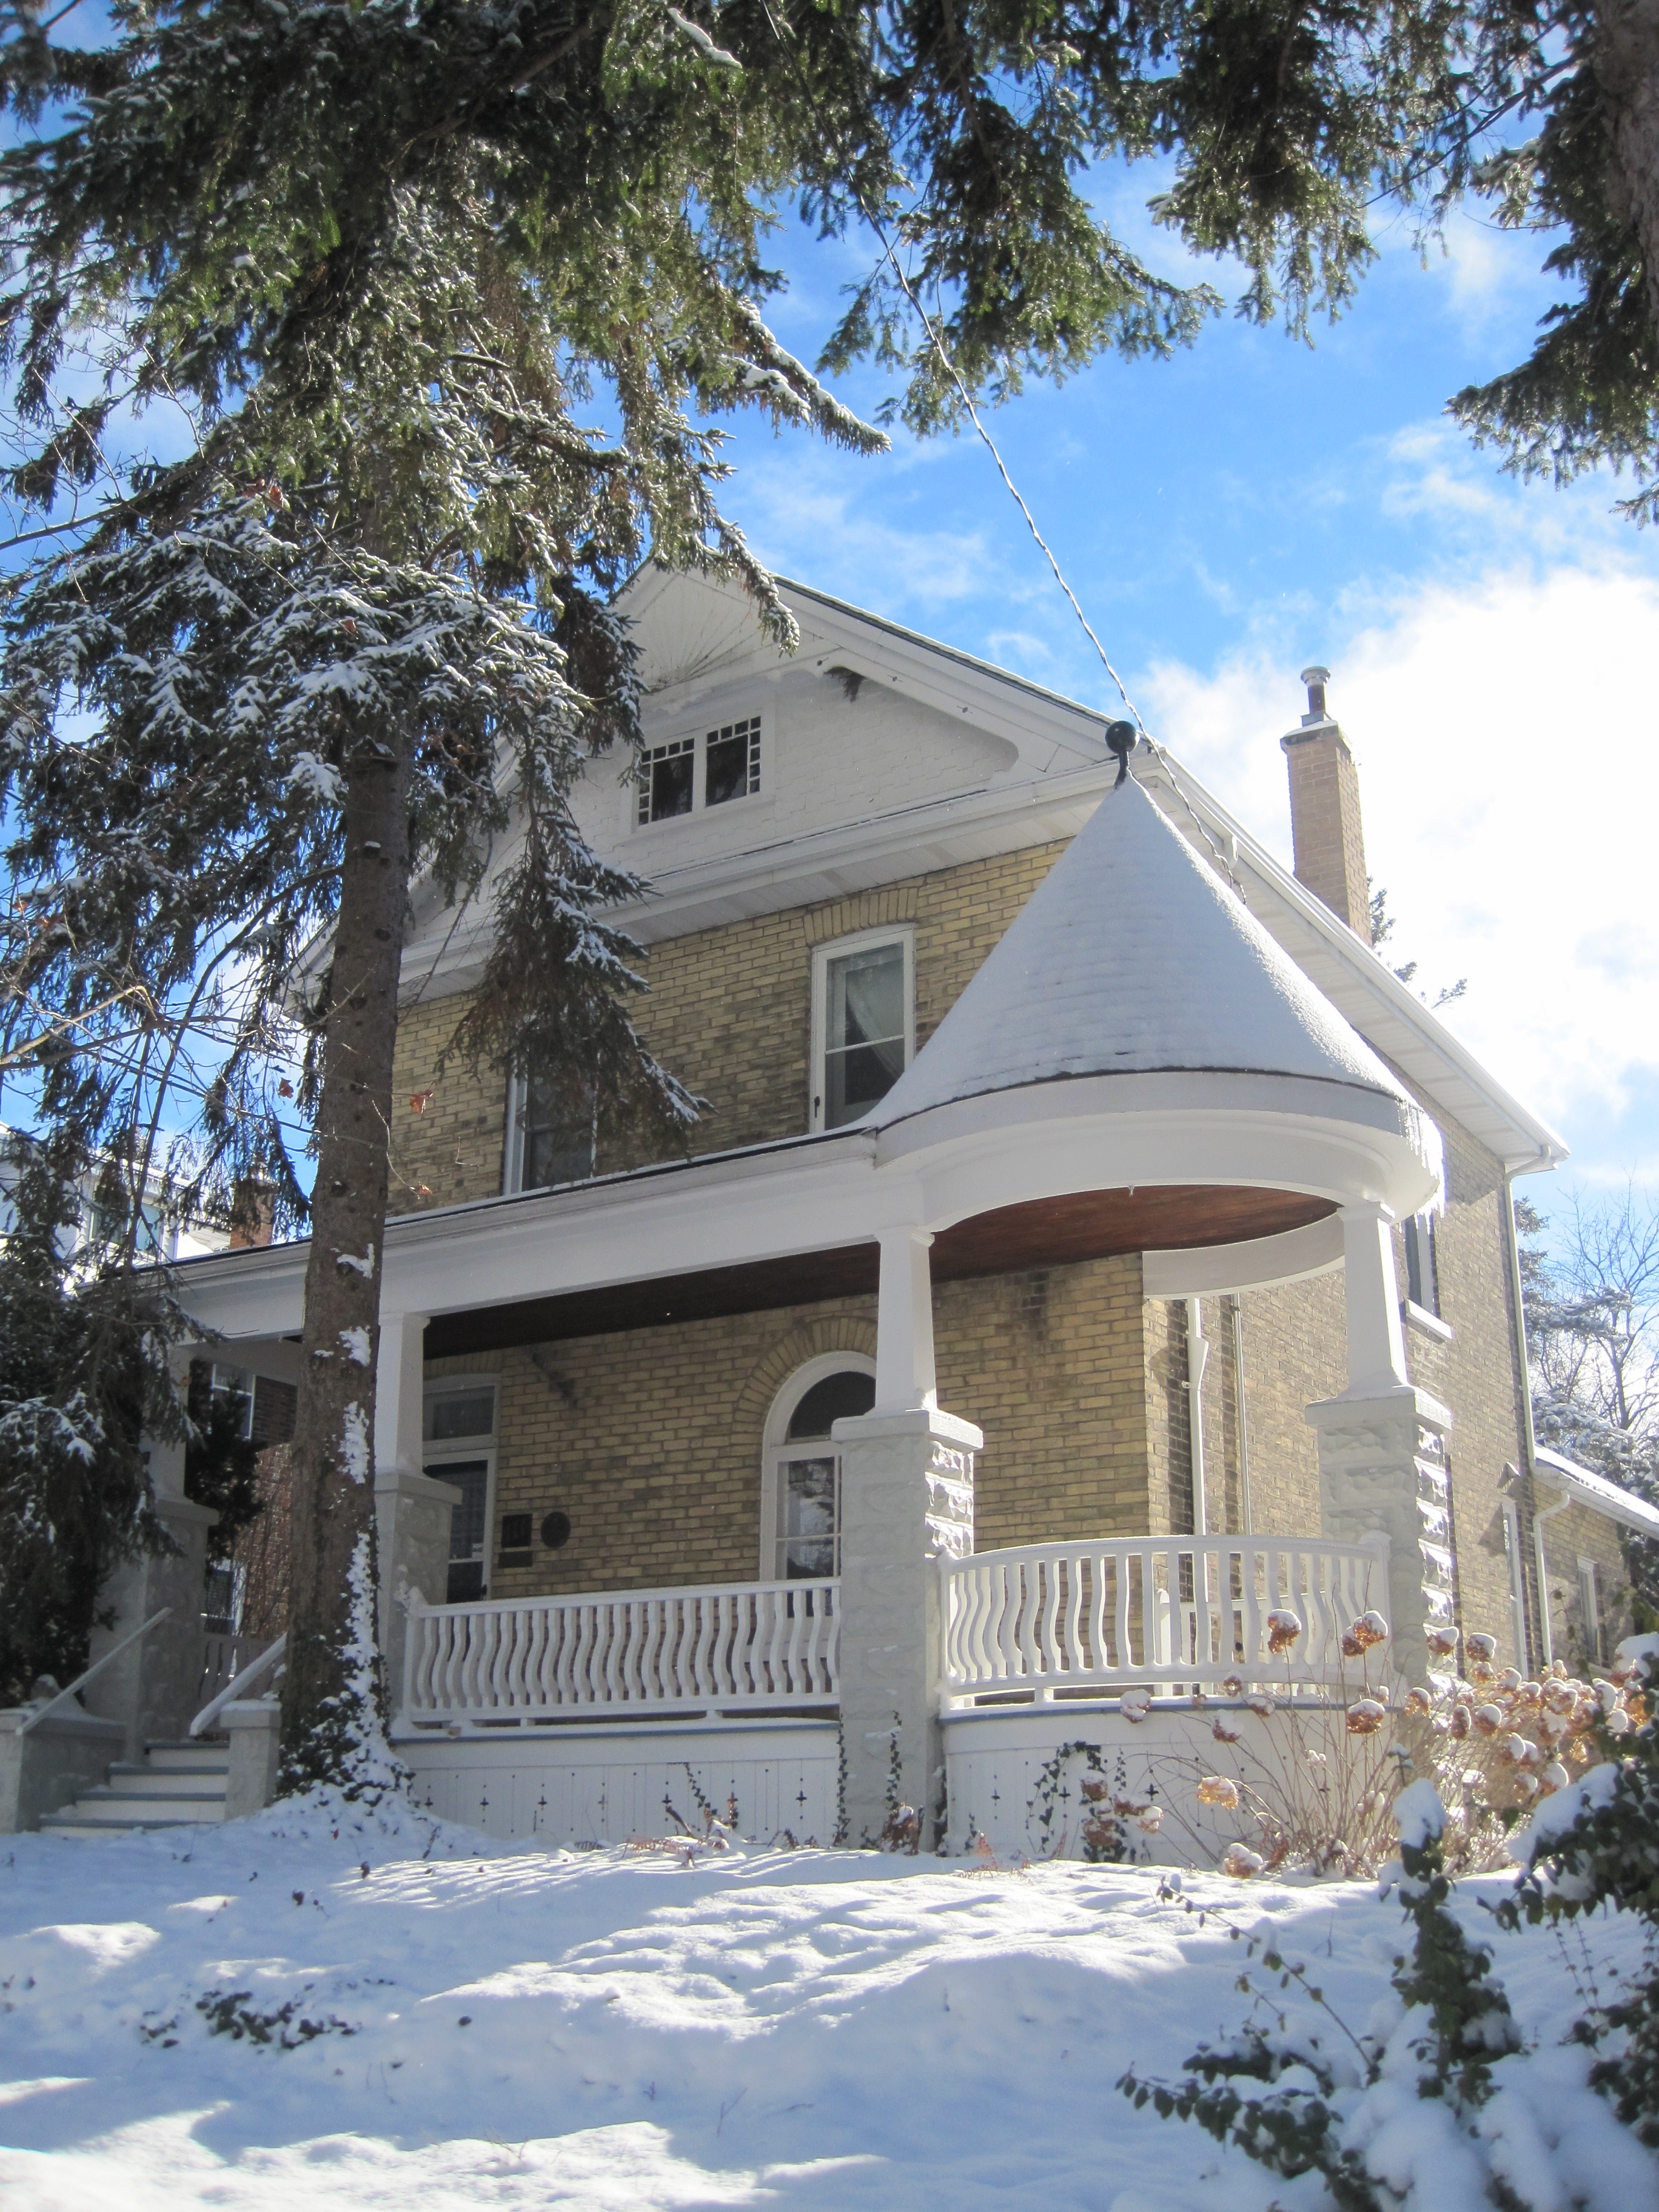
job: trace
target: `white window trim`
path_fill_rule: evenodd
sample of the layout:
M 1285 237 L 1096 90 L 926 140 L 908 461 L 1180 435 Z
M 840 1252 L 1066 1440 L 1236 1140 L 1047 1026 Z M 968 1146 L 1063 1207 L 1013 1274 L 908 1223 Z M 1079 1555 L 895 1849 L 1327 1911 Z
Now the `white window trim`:
M 234 1364 L 215 1360 L 209 1364 L 209 1389 L 210 1404 L 219 1395 L 222 1377 L 226 1393 L 241 1400 L 245 1409 L 239 1434 L 243 1441 L 252 1437 L 255 1396 L 258 1379 L 254 1373 Z
M 507 1103 L 503 1155 L 502 1194 L 506 1196 L 523 1194 L 524 1110 L 527 1097 L 527 1079 L 522 1073 L 513 1076 L 507 1085 Z M 592 1149 L 596 1161 L 598 1147 L 596 1129 Z M 552 1188 L 571 1188 L 568 1184 Z
M 644 837 L 667 831 L 710 813 L 722 814 L 729 805 L 759 801 L 769 795 L 771 773 L 769 757 L 774 715 L 770 707 L 757 704 L 742 712 L 723 712 L 716 715 L 711 726 L 702 723 L 665 732 L 642 746 L 642 757 L 647 767 L 652 756 L 671 745 L 683 744 L 689 737 L 692 744 L 692 804 L 690 812 L 665 817 L 657 822 L 639 819 L 640 780 L 637 775 L 628 778 L 624 786 L 629 833 Z M 741 799 L 728 801 L 711 811 L 706 803 L 708 740 L 726 726 L 752 720 L 760 722 L 758 750 L 756 758 L 756 787 Z
M 1454 1340 L 1454 1330 L 1437 1316 L 1421 1307 L 1408 1297 L 1400 1302 L 1403 1321 L 1440 1343 L 1449 1344 Z
M 811 1045 L 808 1074 L 808 1128 L 814 1134 L 824 1129 L 825 1058 L 827 1040 L 827 975 L 830 961 L 856 952 L 901 943 L 903 948 L 904 1068 L 908 1070 L 915 1054 L 915 925 L 902 923 L 866 930 L 820 945 L 812 949 Z M 848 1127 L 860 1126 L 854 1122 L 842 1125 Z
M 503 1195 L 518 1194 L 522 1189 L 523 1113 L 526 1086 L 525 1076 L 514 1073 L 508 1079 L 502 1180 Z
M 1583 1639 L 1587 1657 L 1591 1663 L 1601 1664 L 1602 1642 L 1597 1564 L 1594 1559 L 1581 1554 L 1576 1560 Z
M 500 1377 L 493 1373 L 447 1375 L 426 1382 L 423 1392 L 422 1462 L 422 1472 L 441 1481 L 445 1464 L 486 1460 L 487 1465 L 483 1584 L 483 1595 L 489 1595 L 493 1570 L 496 1521 L 497 1443 L 500 1413 Z M 488 1388 L 492 1396 L 491 1429 L 470 1437 L 437 1439 L 424 1437 L 426 1408 L 443 1397 L 480 1392 Z
M 852 1370 L 875 1377 L 876 1364 L 868 1355 L 849 1351 L 820 1354 L 793 1370 L 774 1398 L 763 1427 L 759 1550 L 759 1579 L 765 1583 L 779 1582 L 779 1533 L 777 1528 L 780 1466 L 782 1457 L 800 1455 L 800 1445 L 789 1446 L 787 1431 L 796 1408 L 810 1389 L 831 1375 Z M 835 1445 L 826 1441 L 817 1456 L 839 1455 Z M 836 1472 L 838 1524 L 840 1517 L 840 1467 Z

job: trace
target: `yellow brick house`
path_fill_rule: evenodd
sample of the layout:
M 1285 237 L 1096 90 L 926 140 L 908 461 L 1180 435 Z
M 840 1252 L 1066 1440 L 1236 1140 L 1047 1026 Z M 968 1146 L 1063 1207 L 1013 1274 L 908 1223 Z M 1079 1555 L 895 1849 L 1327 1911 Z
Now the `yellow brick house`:
M 1232 1674 L 1279 1601 L 1330 1627 L 1346 1607 L 1382 1608 L 1409 1674 L 1428 1620 L 1486 1628 L 1518 1666 L 1616 1631 L 1619 1519 L 1648 1509 L 1574 1484 L 1531 1440 L 1509 1184 L 1565 1152 L 1371 951 L 1356 767 L 1314 671 L 1305 713 L 1285 738 L 1296 872 L 1290 875 L 1160 747 L 1113 757 L 1097 713 L 802 586 L 786 586 L 802 642 L 778 654 L 736 592 L 647 568 L 626 590 L 647 690 L 643 761 L 592 763 L 574 805 L 593 848 L 650 881 L 650 896 L 617 918 L 644 948 L 643 1030 L 657 1055 L 710 1105 L 682 1157 L 615 1159 L 532 1069 L 490 1083 L 440 1065 L 488 945 L 489 895 L 458 915 L 428 887 L 416 897 L 406 943 L 375 1430 L 385 1632 L 398 1744 L 434 1807 L 507 1832 L 599 1840 L 654 1826 L 689 1786 L 739 1801 L 745 1827 L 860 1841 L 911 1804 L 960 1841 L 967 1797 L 1139 1685 L 1173 1693 Z M 305 1247 L 216 1255 L 183 1270 L 187 1298 L 249 1373 L 291 1376 Z

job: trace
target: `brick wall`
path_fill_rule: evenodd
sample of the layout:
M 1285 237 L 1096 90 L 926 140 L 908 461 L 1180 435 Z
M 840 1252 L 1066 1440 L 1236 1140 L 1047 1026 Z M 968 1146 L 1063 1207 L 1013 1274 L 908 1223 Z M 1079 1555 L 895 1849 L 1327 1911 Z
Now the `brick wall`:
M 1318 1529 L 1320 1494 L 1316 1433 L 1304 1418 L 1306 1406 L 1339 1394 L 1346 1386 L 1346 1304 L 1340 1271 L 1310 1280 L 1244 1293 L 1242 1302 L 1245 1410 L 1252 1516 L 1255 1529 L 1270 1534 Z
M 713 1109 L 690 1136 L 693 1152 L 723 1150 L 800 1134 L 807 1126 L 811 955 L 814 945 L 867 929 L 904 921 L 915 928 L 916 1035 L 920 1049 L 1065 848 L 1057 842 L 962 866 L 844 899 L 726 925 L 654 945 L 645 963 L 651 994 L 635 1008 L 639 1026 L 653 1052 Z M 458 1062 L 439 1077 L 435 1061 L 462 1017 L 465 1001 L 452 996 L 406 1011 L 400 1024 L 394 1079 L 392 1211 L 402 1212 L 495 1194 L 501 1189 L 507 1093 L 502 1076 L 472 1076 Z M 430 1090 L 422 1114 L 411 1113 L 409 1100 Z M 600 1158 L 601 1169 L 633 1164 Z
M 1619 1640 L 1632 1632 L 1630 1587 L 1616 1525 L 1603 1516 L 1574 1503 L 1543 1524 L 1553 1654 L 1577 1674 L 1603 1674 Z M 1595 1562 L 1601 1649 L 1598 1658 L 1587 1649 L 1577 1568 L 1580 1555 Z M 1556 1493 L 1540 1487 L 1539 1504 L 1546 1510 L 1556 1502 Z
M 436 1062 L 465 1013 L 466 1000 L 453 996 L 405 1008 L 400 1015 L 394 1065 L 389 1210 L 395 1214 L 495 1196 L 501 1188 L 507 1091 L 505 1078 L 481 1069 L 476 1077 L 457 1061 L 439 1076 Z M 422 1111 L 413 1110 L 412 1099 L 419 1099 Z
M 1133 1255 L 1000 1277 L 941 1285 L 933 1297 L 939 1404 L 981 1425 L 987 1441 L 976 1478 L 976 1548 L 1138 1532 L 1148 1527 L 1146 1406 L 1144 1389 L 1140 1261 Z
M 1527 1655 L 1514 1650 L 1510 1573 L 1504 1540 L 1504 1468 L 1524 1467 L 1522 1394 L 1503 1212 L 1506 1197 L 1501 1164 L 1477 1140 L 1444 1115 L 1438 1116 L 1445 1152 L 1447 1196 L 1433 1233 L 1441 1317 L 1454 1333 L 1448 1344 L 1407 1322 L 1405 1334 L 1408 1377 L 1452 1409 L 1455 1423 L 1447 1440 L 1457 1570 L 1455 1607 L 1461 1626 L 1498 1637 L 1501 1663 L 1525 1666 Z M 1515 1484 L 1524 1550 L 1530 1550 L 1530 1515 L 1522 1484 Z M 1395 1231 L 1395 1263 L 1403 1296 L 1407 1279 L 1403 1236 Z
M 492 1572 L 497 1596 L 751 1579 L 759 1569 L 762 1452 L 766 1415 L 780 1387 L 808 1358 L 838 1350 L 874 1354 L 874 1300 L 852 1299 L 427 1363 L 427 1376 L 487 1373 L 499 1377 L 495 1549 L 502 1513 L 531 1512 L 538 1536 L 532 1565 Z M 986 1430 L 975 1504 L 979 1547 L 1139 1531 L 1148 1524 L 1139 1260 L 1133 1257 L 940 1286 L 935 1299 L 940 1402 Z M 556 1553 L 540 1547 L 540 1521 L 555 1506 L 570 1515 L 572 1539 Z

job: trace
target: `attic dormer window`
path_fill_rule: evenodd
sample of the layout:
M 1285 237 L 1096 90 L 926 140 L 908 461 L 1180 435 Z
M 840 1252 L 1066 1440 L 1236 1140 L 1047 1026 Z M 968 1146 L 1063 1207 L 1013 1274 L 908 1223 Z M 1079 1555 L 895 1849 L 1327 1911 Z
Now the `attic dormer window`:
M 759 792 L 761 720 L 757 715 L 709 732 L 705 740 L 704 804 L 710 807 Z
M 757 794 L 761 787 L 762 717 L 754 714 L 708 731 L 705 734 L 672 739 L 648 749 L 642 757 L 638 772 L 636 822 L 640 828 Z
M 691 813 L 693 807 L 696 739 L 685 737 L 653 748 L 645 756 L 639 778 L 638 820 L 641 825 Z

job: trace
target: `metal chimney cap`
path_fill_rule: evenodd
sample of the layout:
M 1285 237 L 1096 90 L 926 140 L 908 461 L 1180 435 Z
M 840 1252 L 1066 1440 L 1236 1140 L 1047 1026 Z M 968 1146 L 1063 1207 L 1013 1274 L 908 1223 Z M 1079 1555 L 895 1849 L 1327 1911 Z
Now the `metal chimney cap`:
M 1327 706 L 1325 688 L 1331 672 L 1326 666 L 1312 665 L 1302 670 L 1300 679 L 1307 687 L 1309 711 L 1303 718 L 1304 726 L 1325 722 L 1329 719 Z

